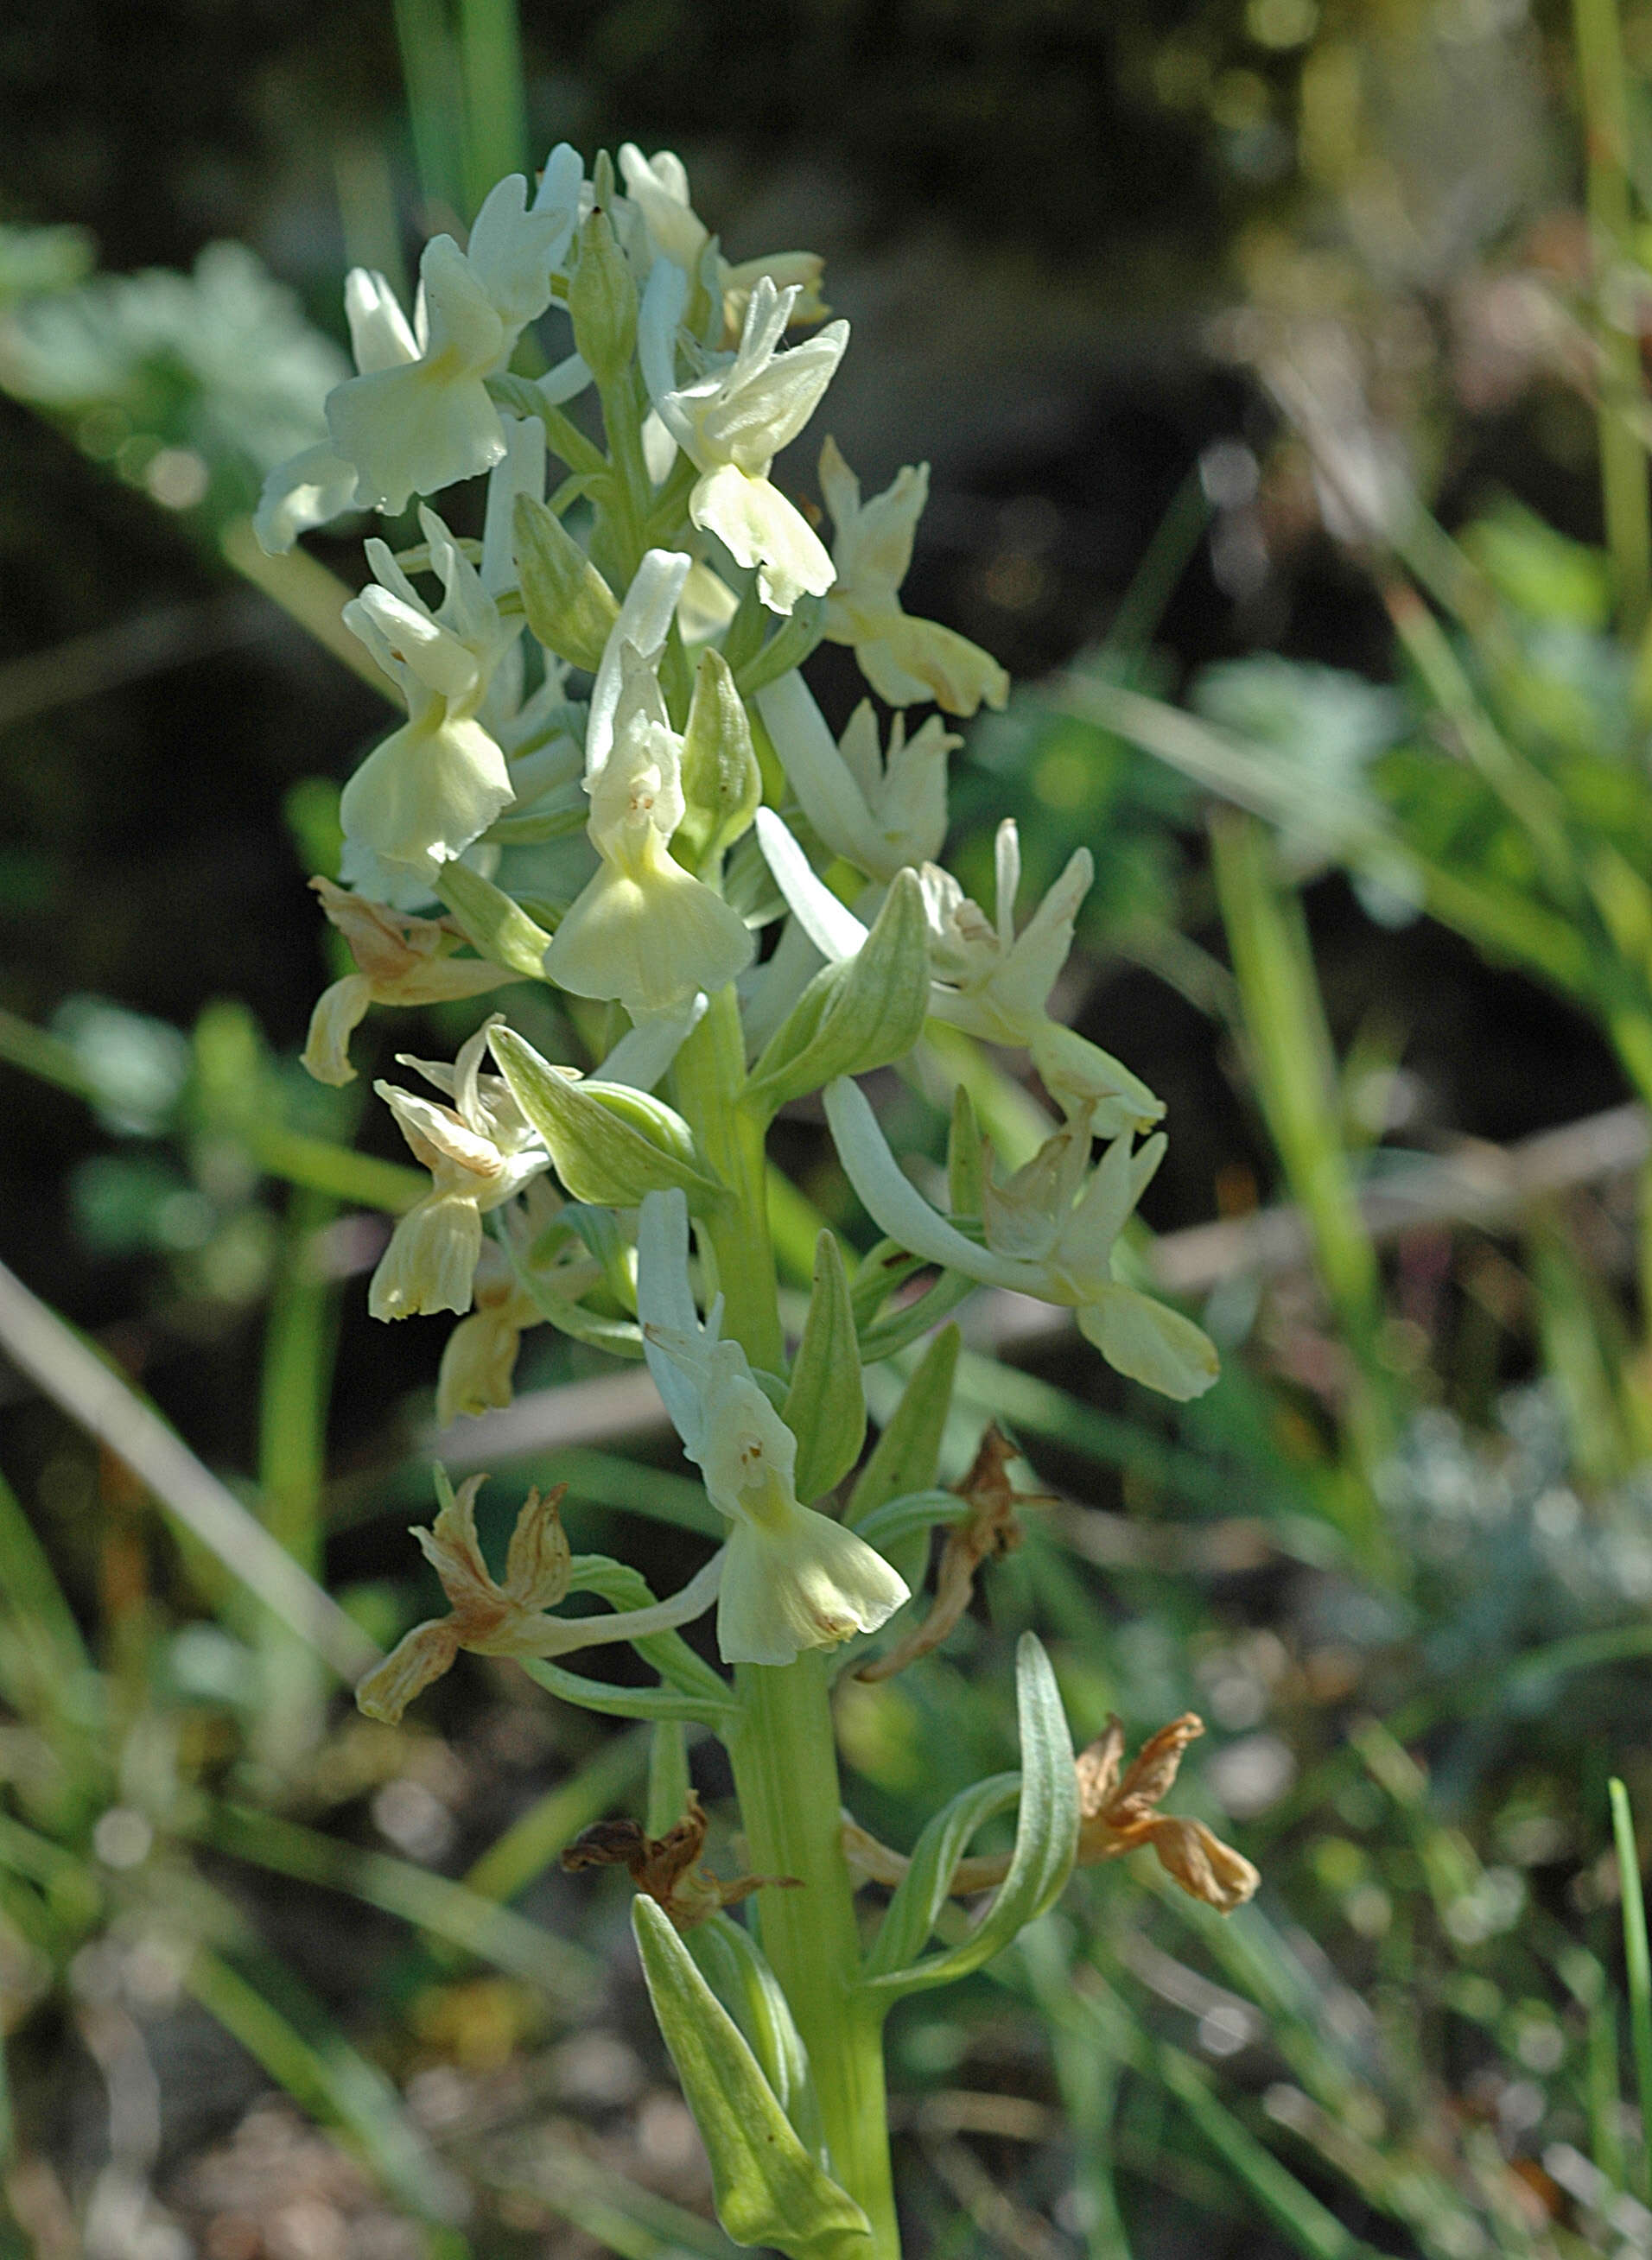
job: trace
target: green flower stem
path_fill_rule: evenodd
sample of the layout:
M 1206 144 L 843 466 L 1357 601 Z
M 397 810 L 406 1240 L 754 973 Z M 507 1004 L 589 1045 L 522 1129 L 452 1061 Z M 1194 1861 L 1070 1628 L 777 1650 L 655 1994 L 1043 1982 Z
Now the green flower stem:
M 834 2177 L 865 2209 L 874 2230 L 870 2260 L 898 2260 L 900 2248 L 889 2149 L 880 2009 L 858 1992 L 860 1954 L 850 1877 L 842 1853 L 836 1751 L 829 1700 L 828 1660 L 812 1650 L 787 1667 L 740 1666 L 736 1674 L 746 1718 L 730 1749 L 753 1872 L 797 1878 L 802 1889 L 766 1889 L 758 1898 L 762 1944 L 787 1997 L 809 2056 Z
M 712 996 L 706 1014 L 679 1051 L 672 1075 L 676 1104 L 732 1197 L 723 1207 L 701 1221 L 715 1258 L 719 1285 L 726 1298 L 726 1332 L 741 1342 L 754 1365 L 776 1374 L 783 1370 L 784 1349 L 776 1297 L 775 1262 L 767 1208 L 765 1159 L 762 1126 L 740 1103 L 746 1079 L 743 1037 L 735 991 L 730 984 Z
M 762 1942 L 808 2049 L 834 2174 L 873 2222 L 872 2260 L 898 2260 L 879 2013 L 859 1992 L 860 1955 L 851 1883 L 840 1842 L 840 1800 L 826 1657 L 811 1650 L 787 1667 L 739 1665 L 736 1677 L 744 1715 L 727 1740 L 754 1872 L 797 1878 L 800 1889 L 763 1891 L 758 1900 Z M 766 1194 L 766 1166 L 762 1126 L 740 1101 L 746 1079 L 741 1025 L 732 985 L 712 996 L 706 1016 L 677 1054 L 673 1094 L 731 1195 L 725 1207 L 703 1220 L 726 1301 L 726 1327 L 757 1366 L 778 1373 L 785 1362 Z

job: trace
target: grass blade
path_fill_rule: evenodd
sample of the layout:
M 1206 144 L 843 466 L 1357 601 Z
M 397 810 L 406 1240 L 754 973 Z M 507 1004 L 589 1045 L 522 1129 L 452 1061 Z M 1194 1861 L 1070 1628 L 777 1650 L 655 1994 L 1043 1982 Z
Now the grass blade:
M 1613 1828 L 1619 1863 L 1631 2038 L 1643 2129 L 1643 2145 L 1634 2179 L 1637 2194 L 1645 2201 L 1652 2191 L 1652 1956 L 1649 1953 L 1640 1863 L 1627 1792 L 1622 1781 L 1615 1777 L 1609 1782 Z

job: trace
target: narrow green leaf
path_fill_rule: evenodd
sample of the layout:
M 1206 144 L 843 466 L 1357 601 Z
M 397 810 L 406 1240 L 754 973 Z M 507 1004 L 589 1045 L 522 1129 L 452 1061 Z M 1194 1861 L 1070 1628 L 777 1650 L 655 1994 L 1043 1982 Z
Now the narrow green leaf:
M 391 1913 L 476 1957 L 540 1986 L 561 1999 L 572 1992 L 588 1992 L 601 1973 L 593 1958 L 533 1923 L 491 1902 L 469 1887 L 383 1853 L 352 1846 L 275 1815 L 230 1805 L 210 1807 L 194 1834 L 197 1839 L 253 1865 L 349 1895 Z
M 462 862 L 455 861 L 443 865 L 435 890 L 479 955 L 526 977 L 544 980 L 543 957 L 551 938 L 507 894 Z
M 816 1245 L 812 1298 L 782 1417 L 799 1441 L 795 1482 L 798 1498 L 807 1504 L 829 1492 L 856 1462 L 864 1441 L 867 1420 L 865 1394 L 846 1267 L 838 1238 L 829 1228 L 821 1230 Z
M 1637 2194 L 1644 2200 L 1652 2186 L 1652 1957 L 1649 1954 L 1640 1863 L 1627 1792 L 1622 1781 L 1613 1777 L 1609 1784 L 1613 1825 L 1619 1866 L 1631 2037 L 1644 2134 L 1635 2180 Z
M 633 1925 L 652 2004 L 708 2155 L 719 2220 L 737 2244 L 769 2244 L 795 2260 L 870 2260 L 872 2243 L 867 2215 L 805 2149 L 739 2027 L 717 1999 L 662 1909 L 640 1893 L 633 1902 Z
M 846 1519 L 853 1527 L 893 1498 L 929 1488 L 933 1484 L 962 1342 L 958 1327 L 949 1323 L 935 1337 L 906 1385 L 900 1402 L 856 1482 Z
M 520 1668 L 541 1687 L 560 1699 L 604 1715 L 641 1720 L 676 1720 L 716 1727 L 727 1727 L 733 1707 L 726 1703 L 714 1711 L 705 1703 L 668 1686 L 638 1688 L 597 1681 L 554 1664 L 533 1659 L 520 1659 Z
M 1214 2092 L 1207 2076 L 1190 2057 L 1163 2043 L 1156 2049 L 1156 2064 L 1162 2081 L 1218 2154 L 1307 2260 L 1376 2260 L 1372 2247 L 1355 2236 L 1316 2197 L 1244 2128 Z
M 954 1491 L 936 1488 L 905 1495 L 887 1502 L 857 1524 L 857 1534 L 886 1555 L 905 1541 L 940 1524 L 963 1520 L 972 1511 L 969 1502 Z
M 0 1475 L 0 1557 L 5 1563 L 4 1582 L 0 1587 L 0 1602 L 11 1611 L 32 1642 L 52 1653 L 58 1671 L 72 1674 L 86 1670 L 90 1663 L 80 1630 L 45 1549 L 10 1484 Z
M 433 2155 L 386 2076 L 349 2044 L 325 2013 L 285 1972 L 261 1967 L 258 1984 L 225 1959 L 197 1944 L 185 1981 L 191 1994 L 304 2109 L 348 2135 L 388 2192 L 437 2229 L 445 2260 L 461 2260 L 465 2246 L 450 2226 L 463 2203 L 462 2187 Z
M 1076 1857 L 1079 1817 L 1077 1785 L 1071 1741 L 1054 1674 L 1041 1642 L 1029 1632 L 1017 1643 L 1018 1704 L 1022 1765 L 1016 1840 L 1008 1873 L 984 1916 L 959 1945 L 924 1960 L 868 1975 L 864 1984 L 872 1996 L 891 2001 L 906 1993 L 952 1982 L 981 1967 L 1055 1901 L 1065 1885 Z M 965 1794 L 981 1798 L 979 1808 L 942 1816 L 944 1826 L 920 1841 L 926 1868 L 901 1914 L 899 1944 L 927 1917 L 931 1927 L 956 1856 L 969 1840 L 962 1823 L 969 1817 L 975 1827 L 1007 1800 L 1007 1776 Z
M 681 1691 L 700 1705 L 702 1711 L 730 1711 L 735 1706 L 732 1688 L 674 1630 L 642 1637 L 633 1643 L 637 1651 Z M 572 1561 L 569 1591 L 591 1592 L 608 1601 L 616 1611 L 640 1610 L 655 1606 L 655 1595 L 640 1572 L 628 1565 L 602 1556 L 577 1556 Z
M 926 1824 L 914 1849 L 910 1868 L 894 1894 L 864 1965 L 868 1979 L 905 1970 L 924 1952 L 948 1899 L 949 1880 L 976 1833 L 985 1822 L 1015 1805 L 1022 1786 L 1019 1773 L 1005 1773 L 984 1779 L 960 1793 Z

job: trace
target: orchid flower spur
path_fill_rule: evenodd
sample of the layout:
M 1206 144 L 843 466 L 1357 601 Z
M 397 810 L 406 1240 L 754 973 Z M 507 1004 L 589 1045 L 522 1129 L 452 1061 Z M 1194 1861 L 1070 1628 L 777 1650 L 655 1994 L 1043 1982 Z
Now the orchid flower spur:
M 547 977 L 576 995 L 618 1000 L 639 1023 L 683 1012 L 697 996 L 725 986 L 750 962 L 754 944 L 743 921 L 715 891 L 672 859 L 669 845 L 686 812 L 682 783 L 682 737 L 671 728 L 654 667 L 690 560 L 656 552 L 652 575 L 642 569 L 611 635 L 593 691 L 586 747 L 590 840 L 601 860 L 597 871 L 562 919 L 545 955 Z
M 433 571 L 445 585 L 444 603 L 433 614 L 383 541 L 366 545 L 377 581 L 344 607 L 343 620 L 404 693 L 409 722 L 375 748 L 345 786 L 339 808 L 345 837 L 342 872 L 346 881 L 399 908 L 429 901 L 440 865 L 461 855 L 516 798 L 504 752 L 476 719 L 494 670 L 519 628 L 505 621 L 439 517 L 426 507 L 420 511 Z
M 400 1219 L 369 1285 L 370 1314 L 385 1320 L 447 1309 L 462 1316 L 471 1308 L 475 1275 L 483 1248 L 482 1216 L 511 1198 L 549 1166 L 549 1156 L 520 1112 L 503 1079 L 479 1072 L 490 1031 L 485 1026 L 462 1047 L 453 1067 L 398 1055 L 450 1098 L 452 1105 L 438 1104 L 380 1080 L 374 1087 L 392 1112 L 415 1157 L 433 1173 L 432 1191 Z
M 909 740 L 901 715 L 895 717 L 886 755 L 880 744 L 877 720 L 869 701 L 862 701 L 836 742 L 801 675 L 793 670 L 756 694 L 756 703 L 806 819 L 823 843 L 879 883 L 887 884 L 905 865 L 926 863 L 940 853 L 948 826 L 947 761 L 960 742 L 932 715 Z
M 876 1630 L 911 1596 L 905 1580 L 871 1548 L 836 1521 L 797 1502 L 794 1489 L 797 1440 L 759 1387 L 741 1345 L 721 1336 L 722 1304 L 714 1301 L 704 1326 L 698 1319 L 688 1276 L 688 1216 L 681 1192 L 649 1193 L 641 1205 L 639 1235 L 638 1309 L 649 1368 L 688 1457 L 700 1467 L 709 1500 L 732 1522 L 718 1617 L 719 1649 L 725 1661 L 784 1665 L 804 1649 L 837 1645 L 855 1633 Z
M 348 1055 L 349 1038 L 372 1005 L 411 1007 L 476 996 L 521 976 L 480 957 L 454 955 L 462 939 L 451 919 L 433 920 L 402 913 L 316 876 L 311 883 L 331 924 L 344 936 L 358 969 L 325 989 L 314 1008 L 302 1063 L 315 1080 L 339 1087 L 356 1078 Z
M 927 501 L 928 464 L 904 467 L 884 492 L 862 504 L 858 479 L 828 436 L 818 466 L 821 490 L 836 531 L 833 554 L 836 577 L 826 604 L 825 632 L 828 640 L 853 647 L 862 673 L 878 697 L 898 707 L 933 698 L 948 713 L 969 717 L 982 704 L 1002 710 L 1008 697 L 1009 678 L 1003 667 L 973 642 L 938 623 L 906 615 L 898 593 L 911 565 L 916 526 Z
M 701 474 L 689 497 L 689 514 L 695 526 L 719 537 L 740 567 L 757 567 L 762 600 L 772 611 L 788 616 L 803 594 L 825 595 L 834 579 L 831 558 L 803 516 L 769 480 L 773 458 L 804 430 L 847 345 L 848 325 L 840 319 L 787 353 L 777 351 L 798 297 L 797 284 L 782 291 L 765 275 L 753 288 L 738 349 L 733 355 L 714 356 L 707 373 L 691 383 L 658 393 L 654 404 L 666 428 Z
M 986 1182 L 980 1243 L 933 1209 L 901 1170 L 862 1091 L 847 1078 L 828 1085 L 824 1104 L 839 1158 L 858 1196 L 883 1233 L 912 1254 L 987 1284 L 1005 1287 L 1075 1311 L 1080 1330 L 1116 1370 L 1179 1401 L 1198 1397 L 1217 1378 L 1218 1357 L 1207 1337 L 1191 1320 L 1142 1291 L 1112 1281 L 1110 1266 L 1116 1241 L 1162 1157 L 1166 1141 L 1157 1134 L 1135 1152 L 1128 1133 L 1112 1140 L 1098 1168 L 1089 1169 L 1089 1131 L 1069 1125 L 1047 1141 L 1036 1156 L 1002 1186 Z
M 436 1470 L 441 1508 L 431 1529 L 415 1526 L 411 1534 L 435 1570 L 452 1607 L 448 1616 L 417 1625 L 355 1690 L 358 1706 L 369 1717 L 394 1725 L 417 1695 L 451 1668 L 461 1649 L 486 1656 L 547 1658 L 598 1644 L 643 1638 L 682 1625 L 704 1613 L 716 1594 L 724 1561 L 719 1554 L 670 1601 L 605 1616 L 562 1619 L 545 1613 L 575 1588 L 576 1566 L 560 1521 L 559 1508 L 567 1485 L 529 1495 L 511 1539 L 504 1578 L 495 1580 L 482 1553 L 475 1522 L 475 1500 L 486 1476 L 470 1477 L 454 1494 L 440 1468 Z

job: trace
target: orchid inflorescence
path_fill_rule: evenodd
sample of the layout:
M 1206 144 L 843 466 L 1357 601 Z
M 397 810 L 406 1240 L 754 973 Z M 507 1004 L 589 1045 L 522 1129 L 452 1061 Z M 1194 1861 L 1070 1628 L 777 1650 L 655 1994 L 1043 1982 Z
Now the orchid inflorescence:
M 1017 827 L 1000 826 L 990 910 L 942 869 L 952 719 L 1005 704 L 1008 678 L 985 651 L 900 604 L 929 475 L 910 465 L 869 500 L 831 438 L 818 459 L 826 517 L 792 500 L 775 466 L 820 407 L 849 339 L 819 299 L 820 261 L 798 252 L 732 266 L 693 211 L 679 161 L 627 148 L 593 168 L 561 146 L 534 186 L 512 175 L 487 197 L 464 249 L 445 234 L 426 245 L 411 321 L 382 276 L 356 270 L 346 293 L 357 371 L 326 398 L 325 437 L 270 476 L 255 525 L 271 551 L 346 511 L 418 511 L 411 546 L 368 541 L 371 580 L 343 615 L 407 708 L 343 790 L 340 880 L 315 883 L 357 966 L 318 1002 L 304 1062 L 324 1082 L 348 1082 L 350 1035 L 374 1006 L 425 1005 L 538 981 L 585 1053 L 582 1066 L 547 1058 L 496 1012 L 447 1062 L 404 1059 L 435 1094 L 377 1083 L 431 1188 L 398 1222 L 368 1291 L 374 1315 L 456 1314 L 438 1397 L 444 1420 L 507 1404 L 520 1333 L 542 1323 L 646 1363 L 727 1541 L 682 1593 L 662 1604 L 620 1563 L 569 1555 L 552 1496 L 525 1509 L 502 1582 L 482 1557 L 468 1483 L 419 1538 L 447 1590 L 452 1613 L 416 1629 L 361 1689 L 362 1706 L 390 1720 L 464 1648 L 518 1659 L 576 1700 L 594 1689 L 549 1659 L 626 1637 L 663 1673 L 651 1717 L 700 1717 L 750 1747 L 747 1672 L 840 1649 L 875 1682 L 945 1638 L 969 1598 L 976 1567 L 1015 1541 L 1007 1443 L 997 1439 L 963 1495 L 933 1490 L 933 1468 L 878 1448 L 844 1513 L 835 1495 L 861 1459 L 867 1423 L 862 1363 L 907 1349 L 981 1282 L 1062 1305 L 1118 1371 L 1177 1399 L 1209 1387 L 1217 1360 L 1198 1327 L 1113 1271 L 1121 1237 L 1164 1149 L 1161 1103 L 1128 1069 L 1050 1015 L 1093 864 L 1083 848 L 1022 923 Z M 1005 1171 L 961 1096 L 942 1202 L 905 1173 L 857 1077 L 906 1060 L 930 1025 L 1028 1056 L 1055 1113 L 1044 1144 Z M 790 1361 L 779 1323 L 762 1170 L 763 1136 L 779 1107 L 819 1092 L 843 1172 L 885 1239 L 856 1269 L 823 1231 L 803 1337 Z M 695 1885 L 704 1818 L 691 1810 L 680 1838 L 630 1834 L 590 1856 L 620 1859 L 680 1927 L 710 1918 L 745 1888 Z M 834 733 L 798 669 L 824 639 L 851 648 L 872 694 Z M 876 1639 L 909 1603 L 930 1527 L 955 1523 L 937 1606 L 878 1661 Z M 1219 1906 L 1246 1895 L 1242 1868 L 1201 1851 L 1170 1870 Z M 486 476 L 481 540 L 461 540 L 427 498 Z M 1073 1841 L 1039 1885 L 1069 1869 L 1081 1824 L 1076 1788 L 1055 1768 L 1045 1820 Z M 712 1604 L 732 1691 L 676 1634 Z M 1202 1846 L 1143 1809 L 1105 1842 Z M 1042 1663 L 1023 1669 L 1023 1723 L 1054 1696 Z M 652 1929 L 644 1958 L 656 1996 L 677 1964 Z M 569 410 L 593 393 L 603 421 L 599 444 Z M 557 1613 L 581 1590 L 612 1604 L 600 1615 Z M 1033 1890 L 1012 1862 L 998 1901 Z

